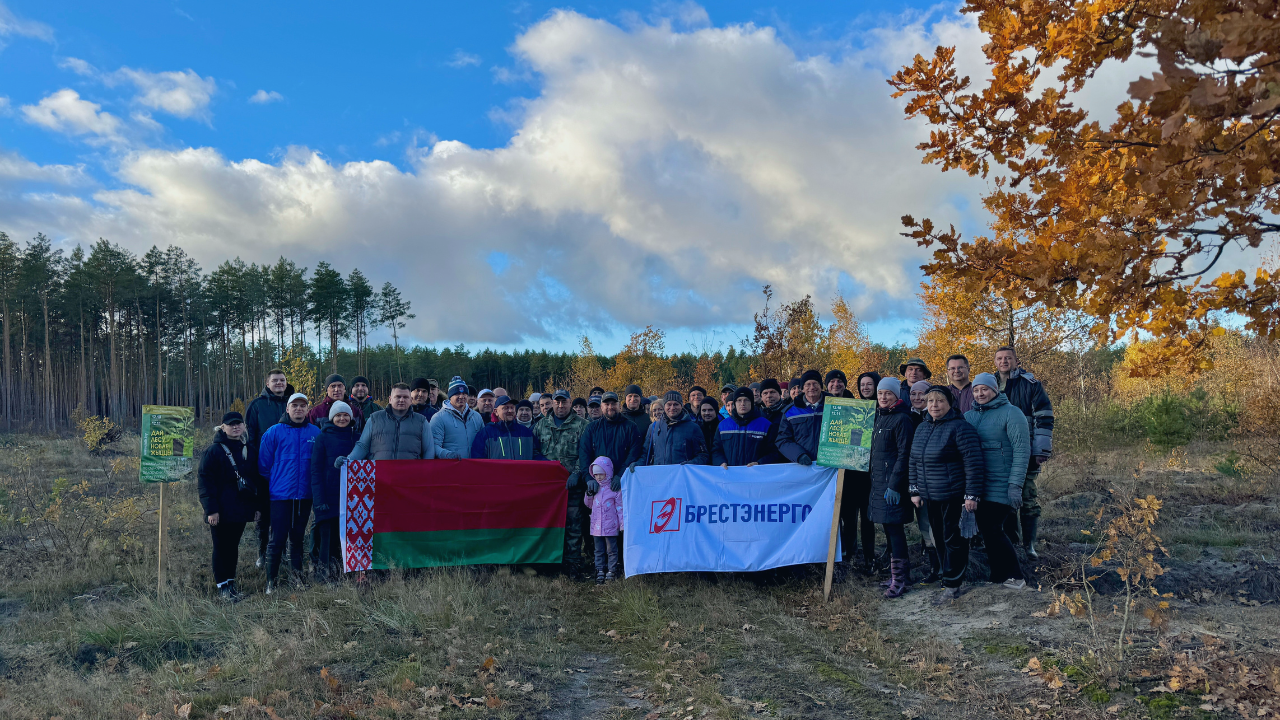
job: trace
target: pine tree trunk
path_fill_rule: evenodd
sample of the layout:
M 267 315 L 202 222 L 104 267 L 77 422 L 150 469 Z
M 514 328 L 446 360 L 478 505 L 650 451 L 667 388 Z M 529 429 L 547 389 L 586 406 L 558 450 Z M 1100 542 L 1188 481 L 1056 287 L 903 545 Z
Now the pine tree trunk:
M 42 297 L 42 310 L 44 330 L 44 392 L 45 406 L 44 410 L 46 418 L 45 425 L 48 432 L 53 430 L 53 379 L 49 338 L 50 334 L 47 291 Z

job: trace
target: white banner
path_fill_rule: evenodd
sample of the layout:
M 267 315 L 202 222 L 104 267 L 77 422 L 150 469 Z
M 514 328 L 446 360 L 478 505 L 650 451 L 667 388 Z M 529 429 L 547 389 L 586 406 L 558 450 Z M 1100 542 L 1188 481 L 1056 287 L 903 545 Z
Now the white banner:
M 624 567 L 627 576 L 649 573 L 704 571 L 756 571 L 785 566 L 826 561 L 834 507 L 837 469 L 814 466 L 782 464 L 722 469 L 718 466 L 684 465 L 642 467 L 622 477 L 624 517 Z

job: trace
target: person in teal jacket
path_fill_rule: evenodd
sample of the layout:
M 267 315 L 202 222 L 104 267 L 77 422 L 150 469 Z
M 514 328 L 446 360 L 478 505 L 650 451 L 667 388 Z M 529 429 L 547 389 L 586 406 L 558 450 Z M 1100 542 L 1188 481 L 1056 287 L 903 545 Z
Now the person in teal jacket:
M 972 382 L 974 401 L 973 408 L 964 414 L 965 420 L 975 428 L 980 439 L 987 472 L 984 492 L 975 514 L 990 559 L 991 583 L 1003 583 L 1009 588 L 1020 589 L 1026 585 L 1013 545 L 1004 528 L 1005 521 L 1016 512 L 1022 501 L 1025 470 L 1031 456 L 1031 444 L 1026 416 L 999 391 L 996 378 L 991 373 L 980 373 Z
M 310 463 L 315 439 L 321 430 L 307 421 L 309 399 L 301 393 L 295 393 L 289 398 L 284 416 L 264 434 L 259 451 L 258 463 L 260 476 L 268 479 L 271 512 L 271 535 L 268 548 L 268 575 L 267 594 L 273 593 L 286 541 L 290 547 L 290 562 L 296 574 L 302 571 L 302 540 L 311 511 Z

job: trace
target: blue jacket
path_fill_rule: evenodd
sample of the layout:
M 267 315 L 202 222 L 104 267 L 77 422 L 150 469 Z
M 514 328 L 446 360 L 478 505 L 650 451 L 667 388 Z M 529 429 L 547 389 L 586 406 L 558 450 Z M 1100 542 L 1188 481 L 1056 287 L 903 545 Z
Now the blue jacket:
M 314 440 L 310 463 L 310 483 L 314 514 L 317 521 L 335 518 L 339 515 L 340 470 L 333 465 L 336 458 L 350 455 L 357 438 L 354 422 L 343 429 L 326 420 L 319 436 Z
M 472 444 L 470 458 L 475 459 L 528 460 L 547 460 L 541 451 L 541 445 L 531 429 L 513 420 L 509 423 L 498 421 L 485 425 L 481 431 L 476 434 Z
M 578 457 L 579 477 L 590 478 L 590 465 L 598 457 L 608 457 L 614 465 L 615 475 L 621 473 L 638 460 L 644 445 L 644 439 L 635 425 L 618 414 L 613 420 L 603 417 L 588 424 L 579 441 L 579 453 Z
M 1010 488 L 1016 489 L 1016 496 L 1020 497 L 1031 455 L 1031 447 L 1027 419 L 1021 410 L 1009 402 L 1004 393 L 999 393 L 993 400 L 985 405 L 974 403 L 973 408 L 964 414 L 965 420 L 974 427 L 980 439 L 986 470 L 986 481 L 983 500 L 1009 505 Z
M 684 464 L 707 465 L 710 457 L 701 428 L 690 415 L 682 411 L 681 416 L 674 421 L 670 421 L 664 416 L 650 425 L 642 453 L 637 464 L 641 466 L 650 466 Z
M 467 459 L 471 457 L 472 444 L 476 435 L 484 429 L 484 423 L 479 413 L 466 407 L 464 413 L 459 414 L 450 404 L 433 415 L 430 421 L 437 459 Z
M 745 416 L 739 416 L 735 413 L 728 418 L 721 420 L 716 430 L 711 451 L 711 465 L 745 466 L 753 462 L 765 464 L 777 461 L 777 455 L 774 445 L 775 426 L 764 416 L 758 408 L 754 408 Z
M 311 499 L 310 466 L 313 444 L 321 430 L 304 419 L 300 425 L 294 425 L 286 413 L 279 423 L 270 427 L 263 436 L 259 451 L 258 464 L 260 476 L 268 478 L 270 497 L 271 501 L 306 499 Z
M 776 442 L 778 451 L 790 462 L 796 462 L 801 455 L 807 455 L 810 460 L 816 460 L 824 406 L 827 395 L 824 391 L 822 398 L 815 405 L 807 405 L 802 394 L 797 398 L 797 402 L 785 412 L 779 424 Z

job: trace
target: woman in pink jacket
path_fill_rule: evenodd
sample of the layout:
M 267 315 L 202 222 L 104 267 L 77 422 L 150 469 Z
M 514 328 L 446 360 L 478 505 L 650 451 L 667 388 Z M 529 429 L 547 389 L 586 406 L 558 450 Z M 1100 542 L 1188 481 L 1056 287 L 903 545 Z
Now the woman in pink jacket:
M 618 535 L 623 524 L 621 493 L 610 488 L 614 472 L 613 462 L 607 456 L 596 457 L 589 469 L 594 480 L 588 484 L 588 492 L 583 501 L 591 510 L 590 533 L 594 537 L 595 549 L 595 563 L 597 571 L 596 584 L 603 584 L 608 580 L 614 580 L 618 577 L 619 559 Z

